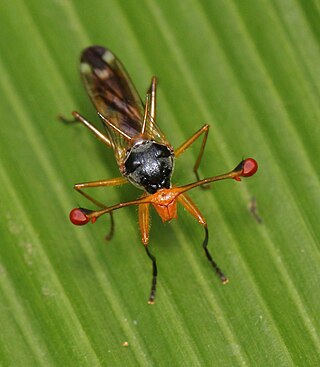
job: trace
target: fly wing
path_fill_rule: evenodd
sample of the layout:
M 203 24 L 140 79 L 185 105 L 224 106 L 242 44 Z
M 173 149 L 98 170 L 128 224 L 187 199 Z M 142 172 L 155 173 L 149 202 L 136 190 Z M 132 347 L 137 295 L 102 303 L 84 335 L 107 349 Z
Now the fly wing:
M 123 66 L 111 51 L 101 46 L 91 46 L 83 51 L 81 58 L 81 74 L 86 90 L 101 118 L 107 134 L 112 144 L 118 164 L 122 164 L 126 153 L 130 140 L 140 134 L 142 130 L 144 109 L 143 104 L 135 88 Z

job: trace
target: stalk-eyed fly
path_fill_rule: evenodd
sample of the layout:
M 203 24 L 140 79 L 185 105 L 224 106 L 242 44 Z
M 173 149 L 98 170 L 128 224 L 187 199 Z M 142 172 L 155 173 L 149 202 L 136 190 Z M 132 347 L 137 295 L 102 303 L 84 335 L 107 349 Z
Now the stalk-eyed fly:
M 107 146 L 112 148 L 122 177 L 75 184 L 73 188 L 101 209 L 93 210 L 82 208 L 74 208 L 70 213 L 70 221 L 76 225 L 83 225 L 89 222 L 95 222 L 97 218 L 107 213 L 111 215 L 111 227 L 108 239 L 112 238 L 114 223 L 112 214 L 114 210 L 129 206 L 138 205 L 139 224 L 143 243 L 147 254 L 152 262 L 152 279 L 149 303 L 154 303 L 156 290 L 157 276 L 157 265 L 155 256 L 149 251 L 150 203 L 165 222 L 177 217 L 177 204 L 179 203 L 204 227 L 205 235 L 202 246 L 209 261 L 223 284 L 229 281 L 213 259 L 208 249 L 208 233 L 207 222 L 187 193 L 190 189 L 224 179 L 233 179 L 240 181 L 242 177 L 252 176 L 257 170 L 258 166 L 256 161 L 252 158 L 244 159 L 232 170 L 227 173 L 209 178 L 199 179 L 198 170 L 203 154 L 210 126 L 206 124 L 176 149 L 172 147 L 156 123 L 156 92 L 157 82 L 156 77 L 152 77 L 144 105 L 123 66 L 111 51 L 101 46 L 91 46 L 83 51 L 81 57 L 81 75 L 87 92 L 102 122 L 104 132 L 101 132 L 84 117 L 77 112 L 73 112 L 74 122 L 79 122 L 83 124 L 100 140 Z M 95 187 L 118 186 L 129 182 L 143 191 L 141 197 L 135 200 L 124 202 L 111 206 L 106 206 L 88 195 L 83 189 Z M 196 178 L 195 182 L 182 186 L 173 186 L 171 180 L 175 160 L 200 137 L 202 137 L 202 144 L 196 161 L 193 168 Z

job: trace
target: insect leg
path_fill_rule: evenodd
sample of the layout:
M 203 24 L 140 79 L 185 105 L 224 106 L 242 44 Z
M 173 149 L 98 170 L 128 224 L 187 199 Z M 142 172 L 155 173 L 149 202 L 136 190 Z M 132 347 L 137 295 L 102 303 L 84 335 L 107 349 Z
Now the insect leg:
M 193 170 L 196 176 L 197 180 L 200 180 L 199 173 L 198 175 L 198 170 L 204 151 L 209 131 L 209 127 L 211 127 L 207 124 L 206 124 L 200 129 L 176 150 L 175 151 L 175 157 L 177 157 L 180 155 L 187 149 L 204 133 L 203 138 L 200 150 L 197 159 L 193 168 Z
M 102 208 L 106 208 L 106 205 L 93 198 L 82 190 L 83 188 L 98 187 L 115 186 L 123 184 L 129 182 L 123 177 L 119 177 L 117 178 L 116 178 L 105 180 L 92 181 L 92 182 L 79 183 L 74 185 L 74 189 L 78 192 L 96 205 Z M 108 241 L 112 239 L 114 232 L 114 221 L 113 214 L 114 213 L 110 212 L 110 229 L 105 238 Z
M 157 267 L 156 260 L 155 256 L 150 253 L 148 246 L 146 246 L 145 249 L 148 256 L 151 259 L 152 263 L 152 281 L 150 294 L 148 302 L 150 304 L 154 304 L 155 295 L 156 291 L 157 275 Z
M 142 239 L 142 243 L 146 246 L 148 246 L 149 239 L 150 223 L 149 205 L 151 205 L 147 203 L 145 204 L 141 204 L 137 207 L 139 207 L 139 223 Z M 145 197 L 148 196 L 144 193 L 141 197 Z
M 207 258 L 215 270 L 220 279 L 223 284 L 227 284 L 229 280 L 228 279 L 221 270 L 217 264 L 213 259 L 207 247 L 208 245 L 209 234 L 208 231 L 207 224 L 204 225 L 205 233 L 205 238 L 203 242 L 203 247 L 205 251 L 206 255 Z
M 100 202 L 94 199 L 82 190 L 82 189 L 95 187 L 103 187 L 118 186 L 129 182 L 128 181 L 127 179 L 123 177 L 118 177 L 110 179 L 93 181 L 90 182 L 78 183 L 74 185 L 74 189 L 78 192 L 96 205 L 102 208 L 106 208 L 106 206 Z
M 196 218 L 201 225 L 203 225 L 205 232 L 205 238 L 202 245 L 205 252 L 207 258 L 216 272 L 220 279 L 223 284 L 225 284 L 228 282 L 228 278 L 222 272 L 217 264 L 213 259 L 208 249 L 208 243 L 209 235 L 206 220 L 192 201 L 188 195 L 184 194 L 180 194 L 178 197 L 178 201 L 182 204 L 187 211 Z
M 149 205 L 151 204 L 140 204 L 139 207 L 139 222 L 143 245 L 145 246 L 146 253 L 152 262 L 152 280 L 150 294 L 148 302 L 150 304 L 154 304 L 155 296 L 156 292 L 157 276 L 157 271 L 156 258 L 150 252 L 148 247 L 149 241 L 150 222 Z M 143 197 L 147 196 L 144 193 Z
M 151 98 L 150 99 L 150 105 L 149 109 L 151 118 L 153 121 L 156 121 L 156 96 L 157 78 L 154 76 L 153 75 L 151 82 L 148 92 Z
M 157 81 L 156 76 L 152 77 L 151 83 L 149 89 L 148 89 L 145 101 L 145 106 L 143 122 L 141 134 L 145 134 L 146 126 L 147 128 L 147 123 L 151 125 L 155 123 L 156 115 L 156 85 Z M 151 126 L 148 128 L 152 130 Z
M 72 123 L 79 122 L 85 125 L 97 138 L 108 146 L 111 147 L 112 145 L 109 139 L 94 126 L 84 117 L 80 114 L 77 112 L 76 111 L 72 112 L 74 119 L 75 120 L 68 120 L 60 116 L 60 118 L 63 122 L 68 123 Z

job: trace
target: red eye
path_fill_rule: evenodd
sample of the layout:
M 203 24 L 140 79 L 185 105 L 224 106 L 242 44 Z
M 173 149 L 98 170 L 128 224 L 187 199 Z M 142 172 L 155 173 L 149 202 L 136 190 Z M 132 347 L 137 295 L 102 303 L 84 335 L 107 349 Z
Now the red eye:
M 246 159 L 245 160 L 243 163 L 243 171 L 241 175 L 241 176 L 245 177 L 249 177 L 255 174 L 258 168 L 258 164 L 254 159 L 250 158 Z
M 90 218 L 88 218 L 84 210 L 80 208 L 75 208 L 73 209 L 72 209 L 69 215 L 69 218 L 71 222 L 75 225 L 83 225 L 87 224 L 90 220 Z

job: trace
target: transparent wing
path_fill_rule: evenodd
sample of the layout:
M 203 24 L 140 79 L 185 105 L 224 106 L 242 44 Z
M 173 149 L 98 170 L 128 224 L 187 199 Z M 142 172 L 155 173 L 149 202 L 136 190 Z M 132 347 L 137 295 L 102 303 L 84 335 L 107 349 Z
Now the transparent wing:
M 143 126 L 144 110 L 144 106 L 135 88 L 123 66 L 111 51 L 101 46 L 91 46 L 83 51 L 81 58 L 81 75 L 88 94 L 98 113 L 102 120 L 104 127 L 113 147 L 115 155 L 119 165 L 123 162 L 126 152 L 131 140 L 141 134 Z M 162 142 L 164 138 L 163 134 L 159 130 L 157 126 L 148 114 L 145 132 L 145 138 Z

